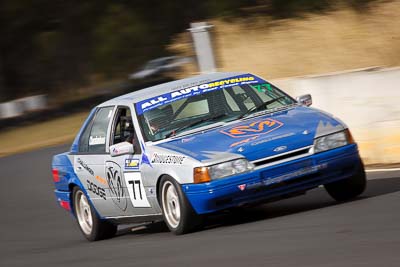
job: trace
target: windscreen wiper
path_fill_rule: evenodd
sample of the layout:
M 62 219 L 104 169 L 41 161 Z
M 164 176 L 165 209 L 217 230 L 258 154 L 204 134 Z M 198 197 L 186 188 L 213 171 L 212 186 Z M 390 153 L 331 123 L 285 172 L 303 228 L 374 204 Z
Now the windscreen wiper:
M 179 132 L 205 122 L 210 121 L 216 120 L 220 118 L 224 117 L 228 114 L 220 114 L 218 115 L 201 119 L 185 125 L 176 129 L 165 135 L 165 138 L 168 138 L 175 135 Z
M 269 105 L 284 98 L 286 98 L 286 96 L 280 96 L 280 97 L 273 99 L 270 100 L 262 103 L 258 105 L 251 108 L 247 111 L 238 117 L 237 119 L 241 119 L 249 115 L 254 112 L 262 110 L 260 109 Z

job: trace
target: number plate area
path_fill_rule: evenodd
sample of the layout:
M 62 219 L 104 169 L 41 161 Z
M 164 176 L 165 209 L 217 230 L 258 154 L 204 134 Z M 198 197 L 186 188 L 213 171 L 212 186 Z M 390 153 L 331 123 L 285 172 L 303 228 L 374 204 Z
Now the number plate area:
M 313 161 L 310 159 L 306 159 L 308 160 L 303 160 L 299 162 L 283 165 L 285 166 L 274 167 L 276 168 L 273 167 L 267 170 L 261 172 L 261 178 L 264 179 L 269 179 L 277 177 L 283 175 L 295 172 L 299 170 L 313 166 Z
M 305 160 L 300 162 L 286 166 L 277 167 L 277 168 L 261 172 L 261 184 L 264 186 L 269 186 L 275 184 L 298 177 L 303 177 L 301 176 L 313 174 L 317 172 L 322 169 L 326 168 L 327 166 L 326 164 L 314 165 L 312 160 Z
M 126 172 L 128 173 L 124 173 L 125 184 L 126 184 L 132 204 L 135 208 L 138 207 L 151 207 L 146 195 L 145 189 L 143 185 L 140 172 Z

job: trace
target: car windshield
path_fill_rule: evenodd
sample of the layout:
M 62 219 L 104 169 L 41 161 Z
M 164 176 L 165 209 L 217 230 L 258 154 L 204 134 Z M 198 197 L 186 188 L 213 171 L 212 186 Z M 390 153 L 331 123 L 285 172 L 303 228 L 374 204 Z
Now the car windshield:
M 287 107 L 296 103 L 294 99 L 269 83 L 263 81 L 249 84 L 236 83 L 236 85 L 215 89 L 205 92 L 196 91 L 188 94 L 189 96 L 181 95 L 175 100 L 171 100 L 165 95 L 150 99 L 146 102 L 143 101 L 136 104 L 138 117 L 146 140 L 151 141 L 156 141 L 177 135 L 201 127 L 219 122 L 227 122 L 253 115 L 260 111 L 267 112 Z M 179 93 L 183 91 L 187 93 L 189 89 L 179 90 Z

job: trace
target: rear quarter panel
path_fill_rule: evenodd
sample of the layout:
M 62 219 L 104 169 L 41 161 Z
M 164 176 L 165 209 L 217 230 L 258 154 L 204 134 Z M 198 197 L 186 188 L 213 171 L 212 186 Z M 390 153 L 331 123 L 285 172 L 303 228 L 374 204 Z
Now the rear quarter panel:
M 52 170 L 58 170 L 59 181 L 54 181 L 56 197 L 58 198 L 62 193 L 69 193 L 67 194 L 63 194 L 64 196 L 69 195 L 68 199 L 63 199 L 64 201 L 68 201 L 71 208 L 71 212 L 73 212 L 72 197 L 72 189 L 74 185 L 79 186 L 83 191 L 87 195 L 85 188 L 81 183 L 74 171 L 73 165 L 71 161 L 72 158 L 68 151 L 64 153 L 53 156 L 52 165 Z M 60 203 L 60 198 L 56 200 Z

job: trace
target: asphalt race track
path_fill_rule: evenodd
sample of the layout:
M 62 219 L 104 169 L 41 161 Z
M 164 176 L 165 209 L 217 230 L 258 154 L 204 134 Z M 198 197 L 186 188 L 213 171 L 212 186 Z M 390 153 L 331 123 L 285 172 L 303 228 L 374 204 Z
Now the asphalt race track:
M 205 230 L 182 236 L 175 236 L 168 232 L 162 222 L 132 232 L 129 227 L 120 230 L 118 236 L 110 240 L 91 243 L 83 238 L 72 216 L 57 206 L 54 195 L 50 167 L 51 155 L 67 150 L 68 146 L 60 146 L 12 156 L 0 159 L 1 176 L 0 199 L 2 215 L 0 222 L 0 267 L 21 266 L 86 266 L 188 266 L 192 267 L 199 266 L 308 266 L 377 266 L 381 267 L 400 266 L 400 172 L 384 172 L 370 173 L 367 191 L 357 200 L 345 203 L 337 204 L 321 189 L 316 189 L 303 196 L 269 204 L 240 213 L 219 215 L 210 219 Z

